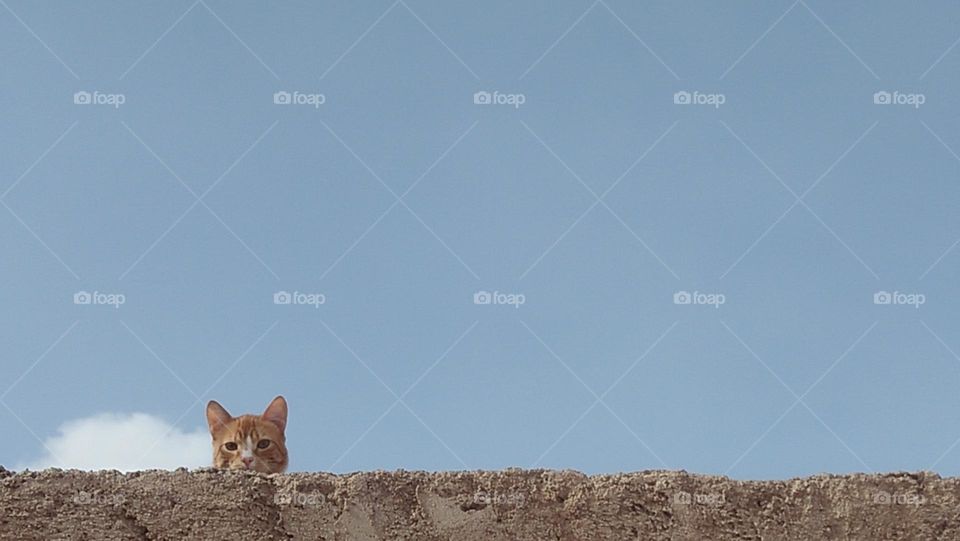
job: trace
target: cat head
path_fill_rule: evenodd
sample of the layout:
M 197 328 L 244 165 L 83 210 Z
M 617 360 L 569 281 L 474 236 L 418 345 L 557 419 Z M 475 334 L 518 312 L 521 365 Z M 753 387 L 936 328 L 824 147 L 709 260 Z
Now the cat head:
M 276 396 L 261 415 L 242 415 L 234 418 L 217 401 L 211 401 L 207 404 L 206 417 L 212 438 L 213 456 L 213 466 L 217 468 L 250 470 L 268 473 L 281 473 L 287 468 L 288 458 L 284 434 L 287 418 L 287 404 L 283 396 Z

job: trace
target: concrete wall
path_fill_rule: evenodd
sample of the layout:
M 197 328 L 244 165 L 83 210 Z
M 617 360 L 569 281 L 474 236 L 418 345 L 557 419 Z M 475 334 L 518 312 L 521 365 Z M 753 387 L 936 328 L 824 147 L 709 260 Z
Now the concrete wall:
M 336 475 L 321 473 L 272 475 L 205 470 L 151 471 L 134 473 L 59 471 L 13 473 L 0 468 L 0 539 L 213 539 L 217 540 L 304 539 L 523 540 L 672 539 L 960 539 L 960 480 L 929 473 L 832 476 L 822 476 L 786 481 L 733 481 L 726 478 L 657 471 L 589 477 L 576 472 L 510 470 L 494 472 L 377 472 Z

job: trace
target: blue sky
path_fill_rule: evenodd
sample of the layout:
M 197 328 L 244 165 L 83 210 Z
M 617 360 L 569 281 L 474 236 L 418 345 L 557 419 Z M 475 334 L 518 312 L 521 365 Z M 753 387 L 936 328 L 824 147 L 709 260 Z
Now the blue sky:
M 953 3 L 799 2 L 449 2 L 418 0 L 348 3 L 218 1 L 37 3 L 0 1 L 0 225 L 3 373 L 0 390 L 1 465 L 143 468 L 205 464 L 203 402 L 215 398 L 235 413 L 259 411 L 278 393 L 288 397 L 291 470 L 571 468 L 591 473 L 668 468 L 746 478 L 782 478 L 818 473 L 933 469 L 945 475 L 960 474 L 958 272 L 960 268 L 960 103 L 960 7 Z M 299 293 L 288 305 L 277 292 Z

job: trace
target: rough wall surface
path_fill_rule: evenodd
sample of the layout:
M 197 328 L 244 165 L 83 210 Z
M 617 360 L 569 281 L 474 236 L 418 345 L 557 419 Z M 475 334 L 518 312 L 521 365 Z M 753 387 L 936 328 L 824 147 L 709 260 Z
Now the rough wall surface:
M 942 479 L 934 473 L 822 476 L 784 481 L 741 481 L 669 471 L 589 476 L 574 471 L 512 470 L 488 472 L 375 472 L 338 475 L 322 473 L 271 475 L 206 470 L 150 471 L 125 474 L 114 472 L 47 471 L 15 473 L 0 469 L 0 539 L 263 540 L 299 539 L 348 540 L 492 540 L 767 539 L 960 539 L 960 478 Z

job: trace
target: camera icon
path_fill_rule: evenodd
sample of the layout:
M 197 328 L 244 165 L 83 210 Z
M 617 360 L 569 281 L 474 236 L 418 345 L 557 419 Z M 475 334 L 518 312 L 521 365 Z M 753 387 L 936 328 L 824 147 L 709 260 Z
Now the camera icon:
M 274 503 L 278 505 L 288 505 L 292 503 L 292 498 L 290 494 L 285 494 L 277 493 L 274 498 Z
M 873 100 L 874 104 L 882 105 L 891 104 L 892 102 L 892 97 L 890 93 L 886 91 L 879 91 L 873 94 Z
M 874 294 L 873 299 L 874 304 L 881 305 L 888 305 L 892 303 L 892 294 L 888 292 L 884 291 L 879 291 Z
M 74 304 L 81 305 L 86 305 L 91 304 L 92 300 L 92 295 L 88 292 L 84 291 L 80 291 L 74 294 L 73 299 Z
M 492 303 L 492 293 L 485 291 L 479 291 L 473 294 L 473 300 L 474 304 L 481 305 L 487 305 Z
M 284 105 L 291 104 L 292 100 L 292 97 L 290 93 L 285 91 L 278 91 L 273 94 L 273 103 L 280 105 Z
M 279 291 L 273 294 L 273 300 L 274 304 L 281 305 L 286 305 L 291 304 L 292 300 L 292 295 L 285 291 Z
M 689 292 L 685 291 L 679 291 L 673 294 L 673 300 L 674 304 L 681 305 L 691 304 L 692 300 L 692 296 Z
M 492 97 L 490 93 L 486 91 L 479 91 L 473 94 L 473 98 L 474 104 L 481 105 L 486 105 L 492 103 Z
M 674 502 L 678 504 L 684 505 L 688 505 L 692 503 L 692 495 L 689 493 L 684 491 L 680 491 L 674 494 Z
M 679 91 L 674 93 L 673 100 L 675 104 L 683 105 L 690 104 L 692 99 L 691 94 L 686 91 Z
M 893 501 L 891 494 L 885 491 L 877 491 L 873 496 L 873 503 L 876 504 L 886 505 L 890 505 Z
M 90 92 L 84 91 L 79 91 L 73 94 L 73 100 L 74 104 L 81 105 L 86 105 L 92 103 L 92 96 Z

